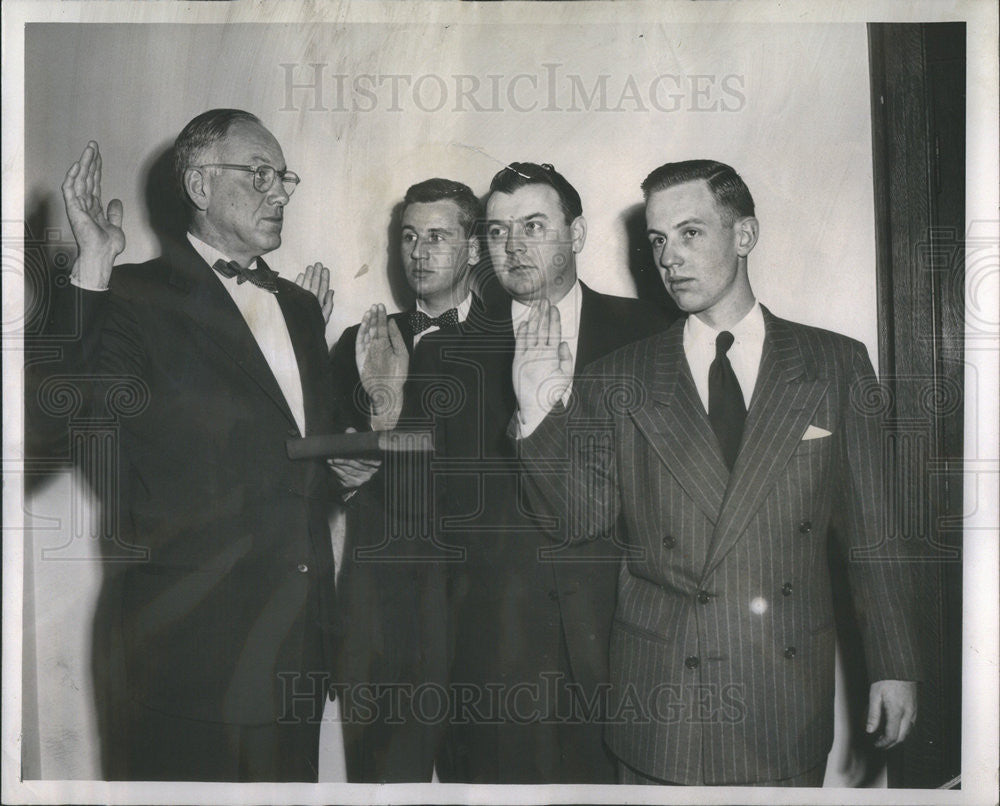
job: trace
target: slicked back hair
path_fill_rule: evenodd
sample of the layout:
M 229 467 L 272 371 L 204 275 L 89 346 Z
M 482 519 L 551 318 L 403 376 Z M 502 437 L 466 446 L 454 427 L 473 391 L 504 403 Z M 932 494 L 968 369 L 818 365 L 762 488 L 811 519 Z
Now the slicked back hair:
M 184 183 L 184 174 L 187 168 L 197 165 L 202 153 L 226 138 L 233 124 L 242 121 L 263 125 L 256 116 L 246 111 L 235 109 L 213 109 L 200 114 L 187 123 L 176 139 L 174 145 L 174 178 L 181 197 L 185 202 L 189 202 Z
M 723 222 L 727 226 L 732 226 L 737 219 L 756 215 L 754 201 L 746 184 L 733 168 L 728 165 L 712 160 L 691 160 L 664 164 L 657 168 L 648 175 L 641 186 L 646 202 L 656 192 L 688 182 L 705 180 L 719 208 Z
M 550 163 L 540 164 L 524 162 L 514 162 L 505 167 L 494 176 L 491 183 L 488 196 L 498 192 L 511 194 L 522 187 L 535 184 L 546 185 L 553 188 L 558 195 L 566 223 L 569 224 L 582 214 L 582 203 L 577 191 Z
M 401 212 L 401 216 L 409 205 L 417 203 L 431 203 L 445 200 L 452 201 L 459 208 L 459 224 L 463 227 L 467 238 L 476 235 L 478 224 L 482 217 L 482 208 L 478 198 L 468 186 L 460 182 L 442 178 L 432 178 L 413 185 L 406 191 Z

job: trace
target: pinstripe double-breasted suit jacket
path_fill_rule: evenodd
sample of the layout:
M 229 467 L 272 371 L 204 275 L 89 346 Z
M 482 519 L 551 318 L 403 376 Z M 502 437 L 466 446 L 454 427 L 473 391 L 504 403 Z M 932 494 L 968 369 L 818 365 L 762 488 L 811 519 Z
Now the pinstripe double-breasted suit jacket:
M 759 372 L 736 465 L 728 472 L 682 349 L 683 319 L 661 334 L 626 347 L 591 365 L 575 382 L 569 408 L 555 411 L 520 445 L 527 493 L 534 508 L 559 520 L 559 540 L 596 539 L 621 514 L 629 550 L 621 568 L 610 655 L 612 687 L 606 739 L 618 758 L 646 775 L 678 783 L 733 784 L 784 779 L 808 770 L 824 760 L 832 743 L 835 633 L 826 541 L 833 526 L 847 551 L 851 589 L 871 680 L 918 678 L 911 620 L 913 585 L 904 566 L 865 558 L 865 547 L 875 547 L 884 536 L 880 430 L 877 418 L 864 412 L 865 385 L 875 380 L 864 346 L 843 336 L 779 319 L 764 310 L 766 333 Z M 828 435 L 804 440 L 807 430 Z

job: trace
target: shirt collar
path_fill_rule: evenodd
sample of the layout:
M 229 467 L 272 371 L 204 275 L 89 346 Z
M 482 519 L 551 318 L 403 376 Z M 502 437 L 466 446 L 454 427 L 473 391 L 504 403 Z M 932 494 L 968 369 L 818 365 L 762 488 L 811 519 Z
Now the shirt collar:
M 471 291 L 456 307 L 459 322 L 465 322 L 471 309 L 472 301 Z M 416 301 L 416 309 L 431 318 L 435 318 L 426 308 L 418 298 Z
M 577 279 L 571 288 L 555 306 L 559 312 L 563 338 L 575 334 L 577 317 L 581 306 L 582 292 L 580 281 Z M 512 298 L 511 305 L 511 318 L 515 331 L 518 324 L 528 316 L 532 307 Z
M 762 342 L 765 334 L 765 323 L 759 301 L 755 301 L 753 306 L 743 318 L 733 326 L 727 329 L 734 337 L 734 344 Z M 695 315 L 690 315 L 685 323 L 686 337 L 690 339 L 690 343 L 710 347 L 714 352 L 716 339 L 721 330 L 716 330 Z
M 214 247 L 208 244 L 190 232 L 186 232 L 187 237 L 192 246 L 202 259 L 211 267 L 220 259 L 227 263 L 230 262 L 230 258 Z M 252 269 L 256 268 L 256 257 L 247 268 Z

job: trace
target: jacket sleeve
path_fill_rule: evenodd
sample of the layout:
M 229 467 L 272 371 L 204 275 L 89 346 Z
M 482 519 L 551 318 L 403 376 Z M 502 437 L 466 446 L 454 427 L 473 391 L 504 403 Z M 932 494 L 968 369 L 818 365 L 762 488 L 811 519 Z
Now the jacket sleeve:
M 557 405 L 531 434 L 518 442 L 524 489 L 532 509 L 548 527 L 552 537 L 562 543 L 576 543 L 592 540 L 610 534 L 620 512 L 616 449 L 616 422 L 606 404 L 599 375 L 586 372 L 574 382 L 574 388 L 567 406 Z
M 882 460 L 886 433 L 881 424 L 883 418 L 867 405 L 878 388 L 874 371 L 863 346 L 852 341 L 852 353 L 849 359 L 849 390 L 843 413 L 843 438 L 840 444 L 838 486 L 834 503 L 834 528 L 844 550 L 853 602 L 863 641 L 870 679 L 874 681 L 889 679 L 919 680 L 921 676 L 915 630 L 917 598 L 913 563 L 907 561 L 899 535 L 892 539 L 886 488 L 888 481 Z

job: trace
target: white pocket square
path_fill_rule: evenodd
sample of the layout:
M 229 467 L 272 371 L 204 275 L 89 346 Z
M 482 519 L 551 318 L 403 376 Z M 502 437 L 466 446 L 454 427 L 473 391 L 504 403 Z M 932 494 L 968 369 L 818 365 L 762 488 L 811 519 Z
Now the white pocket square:
M 804 433 L 802 437 L 802 441 L 810 440 L 827 437 L 831 435 L 831 432 L 827 430 L 814 425 L 809 425 Z

